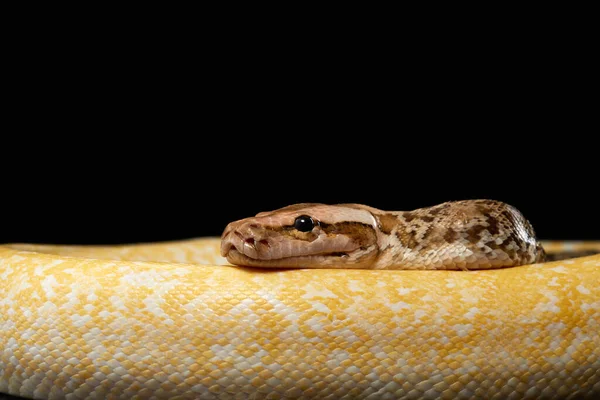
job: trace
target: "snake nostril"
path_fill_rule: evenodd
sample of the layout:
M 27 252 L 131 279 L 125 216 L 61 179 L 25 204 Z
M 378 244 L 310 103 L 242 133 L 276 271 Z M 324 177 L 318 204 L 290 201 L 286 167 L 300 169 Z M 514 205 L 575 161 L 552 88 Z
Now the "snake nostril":
M 255 246 L 255 239 L 253 238 L 248 238 L 244 240 L 245 243 L 253 247 Z
M 259 244 L 261 244 L 270 248 L 270 244 L 267 240 L 263 239 L 259 241 Z

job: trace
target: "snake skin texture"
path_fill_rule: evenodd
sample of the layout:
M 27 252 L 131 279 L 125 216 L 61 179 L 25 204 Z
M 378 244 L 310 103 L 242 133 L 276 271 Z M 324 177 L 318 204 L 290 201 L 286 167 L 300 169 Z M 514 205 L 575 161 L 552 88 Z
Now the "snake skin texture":
M 0 393 L 40 399 L 539 399 L 600 398 L 600 255 L 502 269 L 471 271 L 427 271 L 328 269 L 254 269 L 231 266 L 219 255 L 220 243 L 218 237 L 187 241 L 125 246 L 0 245 Z M 543 243 L 547 251 L 600 249 L 600 243 Z
M 341 204 L 333 205 L 314 203 L 296 204 L 230 223 L 222 234 L 221 255 L 234 265 L 261 267 L 328 268 L 468 270 L 511 267 L 545 261 L 545 253 L 542 245 L 538 242 L 532 225 L 517 209 L 503 202 L 483 199 L 448 202 L 411 211 L 385 211 L 360 204 Z

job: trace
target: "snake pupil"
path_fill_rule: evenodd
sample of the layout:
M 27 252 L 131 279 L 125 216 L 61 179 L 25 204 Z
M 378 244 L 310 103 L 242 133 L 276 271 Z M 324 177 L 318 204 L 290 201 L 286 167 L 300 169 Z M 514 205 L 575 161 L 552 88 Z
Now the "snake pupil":
M 301 215 L 296 218 L 294 224 L 295 229 L 302 232 L 307 232 L 311 231 L 314 227 L 314 223 L 313 219 L 309 216 L 305 215 Z

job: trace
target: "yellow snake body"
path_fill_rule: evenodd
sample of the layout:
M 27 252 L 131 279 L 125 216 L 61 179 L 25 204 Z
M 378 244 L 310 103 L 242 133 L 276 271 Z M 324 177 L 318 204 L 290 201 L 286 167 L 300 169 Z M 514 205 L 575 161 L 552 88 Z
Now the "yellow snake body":
M 159 244 L 100 247 L 21 245 L 0 246 L 0 392 L 38 399 L 412 399 L 444 399 L 599 398 L 600 389 L 600 255 L 495 270 L 463 271 L 423 271 L 328 269 L 263 270 L 229 266 L 219 254 L 220 239 L 210 238 Z M 546 243 L 546 250 L 551 252 L 562 244 Z M 579 245 L 598 248 L 597 243 Z

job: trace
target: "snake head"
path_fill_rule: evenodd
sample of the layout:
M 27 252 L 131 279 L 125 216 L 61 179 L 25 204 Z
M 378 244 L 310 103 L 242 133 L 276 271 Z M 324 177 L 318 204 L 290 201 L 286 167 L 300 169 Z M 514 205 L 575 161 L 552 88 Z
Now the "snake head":
M 242 219 L 228 224 L 221 237 L 221 255 L 234 265 L 259 267 L 286 268 L 364 268 L 373 263 L 379 251 L 377 240 L 377 221 L 367 206 L 358 205 L 331 205 L 311 203 L 302 203 L 268 212 L 261 212 L 254 217 Z

